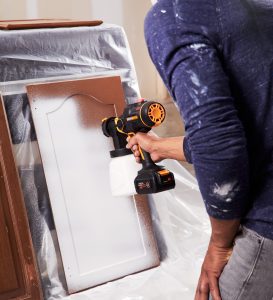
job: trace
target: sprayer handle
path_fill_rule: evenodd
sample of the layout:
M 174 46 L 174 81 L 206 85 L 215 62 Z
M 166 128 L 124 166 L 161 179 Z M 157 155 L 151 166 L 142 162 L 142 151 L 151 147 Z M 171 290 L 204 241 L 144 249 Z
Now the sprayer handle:
M 139 151 L 141 155 L 140 157 L 141 161 L 142 164 L 144 169 L 148 168 L 152 168 L 156 166 L 156 165 L 151 158 L 150 153 L 146 152 L 146 151 L 139 147 Z

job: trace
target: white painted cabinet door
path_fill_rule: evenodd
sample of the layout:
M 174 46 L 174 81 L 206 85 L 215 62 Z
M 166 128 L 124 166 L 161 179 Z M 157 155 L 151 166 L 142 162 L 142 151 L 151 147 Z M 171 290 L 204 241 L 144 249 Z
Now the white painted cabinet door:
M 109 172 L 108 167 L 110 160 L 109 152 L 113 147 L 111 139 L 104 136 L 101 129 L 101 122 L 103 118 L 122 114 L 124 104 L 124 97 L 119 77 L 110 77 L 34 85 L 27 87 L 32 112 L 39 146 L 49 192 L 69 292 L 73 293 L 88 288 L 158 265 L 159 261 L 156 244 L 153 234 L 147 199 L 143 196 L 131 197 L 113 197 L 110 191 Z

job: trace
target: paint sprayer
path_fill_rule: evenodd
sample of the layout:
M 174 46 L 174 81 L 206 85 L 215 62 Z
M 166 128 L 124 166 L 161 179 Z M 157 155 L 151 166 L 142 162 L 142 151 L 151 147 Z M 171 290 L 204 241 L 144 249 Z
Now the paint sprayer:
M 102 128 L 103 132 L 106 137 L 112 137 L 114 145 L 114 150 L 110 151 L 111 160 L 110 167 L 110 179 L 112 194 L 115 196 L 139 194 L 147 194 L 156 193 L 175 188 L 174 174 L 162 166 L 155 164 L 151 158 L 150 154 L 139 147 L 141 162 L 142 166 L 136 162 L 131 150 L 126 148 L 127 143 L 126 138 L 134 136 L 137 132 L 148 133 L 152 128 L 160 125 L 164 121 L 166 113 L 164 107 L 159 103 L 152 101 L 148 101 L 141 99 L 140 101 L 126 106 L 123 113 L 120 117 L 113 117 L 102 119 Z

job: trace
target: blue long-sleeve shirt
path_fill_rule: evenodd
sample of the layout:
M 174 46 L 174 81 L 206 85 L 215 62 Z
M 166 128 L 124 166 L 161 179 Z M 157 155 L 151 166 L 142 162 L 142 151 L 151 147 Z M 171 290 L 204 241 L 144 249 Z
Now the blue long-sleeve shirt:
M 219 219 L 231 219 L 240 218 L 247 227 L 266 237 L 273 239 L 273 37 L 273 2 L 269 0 L 159 0 L 147 15 L 145 23 L 145 35 L 150 55 L 170 93 L 178 105 L 185 123 L 186 135 L 184 150 L 187 160 L 194 164 L 197 180 L 209 215 Z

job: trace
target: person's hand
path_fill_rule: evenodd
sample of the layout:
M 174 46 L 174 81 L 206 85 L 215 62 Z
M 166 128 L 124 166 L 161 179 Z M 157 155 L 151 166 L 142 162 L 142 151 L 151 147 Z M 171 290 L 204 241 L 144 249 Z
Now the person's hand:
M 201 273 L 195 295 L 195 300 L 209 300 L 209 294 L 211 294 L 213 300 L 221 300 L 221 297 L 219 288 L 218 281 L 222 272 L 230 257 L 232 252 L 232 247 L 220 247 L 211 241 L 209 245 L 208 250 L 206 255 L 202 266 Z
M 127 143 L 127 148 L 132 150 L 136 159 L 137 163 L 141 161 L 140 156 L 139 146 L 145 151 L 149 153 L 150 153 L 151 157 L 154 162 L 158 162 L 162 160 L 164 158 L 162 157 L 161 157 L 158 145 L 161 139 L 161 138 L 151 132 L 147 133 L 149 134 L 139 133 L 138 133 L 132 137 L 127 139 L 128 145 Z
M 126 147 L 132 150 L 136 158 L 136 161 L 139 162 L 141 161 L 140 157 L 139 146 L 145 151 L 150 153 L 151 157 L 154 162 L 158 162 L 162 160 L 167 158 L 176 160 L 185 161 L 185 158 L 183 150 L 183 145 L 184 137 L 182 136 L 175 137 L 161 138 L 151 132 L 147 133 L 149 134 L 138 133 L 134 136 L 130 138 L 126 138 L 128 143 Z

